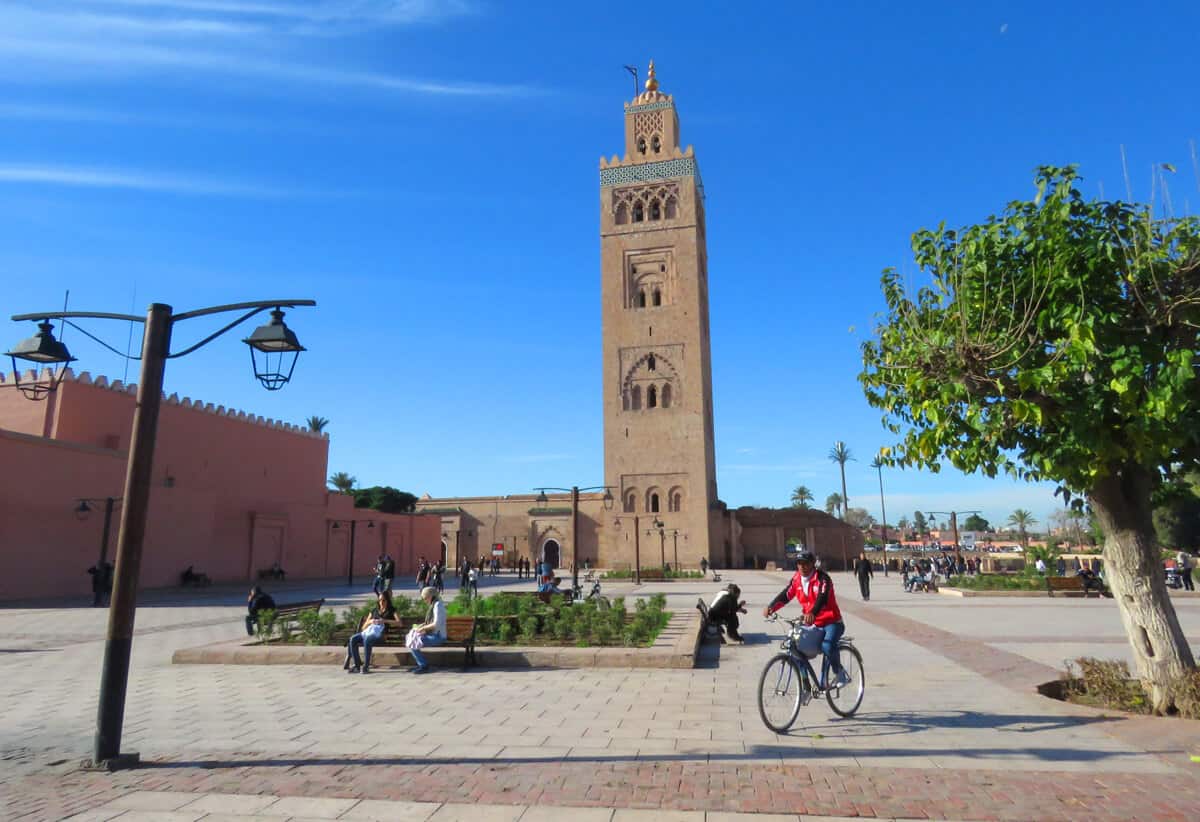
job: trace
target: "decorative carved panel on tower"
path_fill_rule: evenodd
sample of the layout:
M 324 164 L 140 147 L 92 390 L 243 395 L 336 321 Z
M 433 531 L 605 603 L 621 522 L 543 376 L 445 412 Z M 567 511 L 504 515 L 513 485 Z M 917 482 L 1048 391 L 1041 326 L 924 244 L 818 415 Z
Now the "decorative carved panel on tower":
M 684 353 L 684 344 L 669 344 L 657 346 L 638 346 L 621 348 L 619 355 L 621 372 L 620 388 L 623 411 L 641 411 L 664 410 L 682 407 L 684 394 L 681 378 Z
M 616 225 L 674 220 L 679 214 L 679 186 L 674 181 L 655 185 L 637 186 L 614 189 L 612 193 L 612 211 Z
M 639 250 L 626 253 L 624 261 L 625 272 L 623 294 L 624 308 L 635 310 L 650 309 L 674 304 L 677 296 L 678 283 L 673 248 Z

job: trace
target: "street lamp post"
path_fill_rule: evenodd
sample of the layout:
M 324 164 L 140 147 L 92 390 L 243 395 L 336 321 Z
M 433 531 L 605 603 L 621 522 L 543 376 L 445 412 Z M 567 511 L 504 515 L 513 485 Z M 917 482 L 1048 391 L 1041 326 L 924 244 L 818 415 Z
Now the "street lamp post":
M 90 503 L 105 502 L 104 519 L 99 557 L 96 567 L 97 576 L 93 606 L 98 607 L 101 601 L 101 591 L 107 592 L 108 584 L 106 570 L 106 566 L 112 519 L 116 504 L 122 501 L 121 498 L 107 497 L 102 499 L 86 498 L 79 498 L 79 504 L 75 509 L 76 518 L 86 521 L 92 509 Z
M 652 528 L 647 530 L 647 536 L 657 531 L 660 537 L 660 568 L 665 569 L 665 525 L 660 519 L 655 518 L 652 524 Z
M 137 764 L 137 753 L 121 754 L 120 749 L 139 579 L 153 472 L 153 461 L 166 361 L 192 353 L 256 314 L 272 308 L 272 320 L 243 341 L 250 346 L 252 365 L 256 377 L 267 390 L 277 390 L 290 380 L 298 355 L 304 348 L 283 321 L 283 307 L 315 306 L 314 300 L 277 300 L 217 306 L 178 314 L 167 304 L 151 303 L 145 316 L 92 312 L 44 312 L 11 316 L 13 321 L 38 320 L 40 333 L 7 352 L 17 373 L 15 384 L 28 398 L 41 399 L 60 384 L 67 364 L 75 360 L 60 341 L 54 340 L 49 319 L 57 319 L 82 331 L 73 319 L 106 319 L 144 323 L 140 376 L 133 421 L 116 552 L 116 577 L 110 606 L 99 693 L 97 724 L 91 767 L 110 770 Z M 233 311 L 248 312 L 197 343 L 173 354 L 169 349 L 174 324 L 184 320 Z M 61 366 L 62 371 L 38 397 L 39 380 L 23 389 L 19 380 L 18 359 L 40 366 Z M 286 354 L 294 355 L 284 374 Z M 102 343 L 118 354 L 120 350 Z M 263 357 L 261 366 L 255 352 Z
M 680 532 L 677 528 L 672 530 L 673 541 L 674 563 L 674 567 L 677 572 L 679 571 L 678 548 L 678 537 Z
M 926 517 L 931 517 L 936 514 L 950 517 L 950 521 L 954 542 L 954 547 L 955 553 L 961 555 L 961 548 L 959 544 L 959 535 L 957 521 L 958 514 L 976 514 L 981 513 L 977 510 L 956 512 L 958 511 L 945 512 L 941 511 L 930 511 L 926 512 Z
M 578 560 L 578 519 L 579 497 L 581 492 L 597 491 L 601 490 L 605 492 L 603 498 L 604 510 L 611 510 L 613 505 L 613 496 L 611 492 L 611 487 L 605 485 L 582 488 L 575 486 L 570 488 L 548 487 L 541 487 L 534 489 L 540 492 L 537 498 L 538 505 L 544 507 L 548 502 L 546 491 L 553 490 L 571 494 L 572 512 L 572 592 L 578 591 L 579 587 Z

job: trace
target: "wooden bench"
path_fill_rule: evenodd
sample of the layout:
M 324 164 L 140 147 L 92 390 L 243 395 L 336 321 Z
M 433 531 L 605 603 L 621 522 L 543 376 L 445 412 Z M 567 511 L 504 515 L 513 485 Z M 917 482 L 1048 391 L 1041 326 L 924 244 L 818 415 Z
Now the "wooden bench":
M 660 568 L 644 568 L 640 570 L 640 578 L 643 583 L 648 580 L 653 581 L 665 581 L 667 578 L 664 570 Z
M 275 609 L 275 621 L 277 626 L 281 623 L 290 623 L 298 620 L 298 615 L 303 611 L 310 610 L 319 611 L 325 601 L 323 597 L 322 599 L 277 605 Z
M 702 598 L 699 598 L 697 602 L 697 608 L 700 612 L 702 617 L 702 624 L 701 628 L 702 636 L 706 638 L 711 637 L 720 636 L 721 630 L 719 626 L 715 626 L 710 623 L 709 608 Z
M 1079 595 L 1085 598 L 1093 594 L 1097 597 L 1106 596 L 1111 597 L 1111 593 L 1103 587 L 1103 583 L 1097 580 L 1095 585 L 1086 586 L 1084 577 L 1077 576 L 1068 576 L 1064 577 L 1048 576 L 1045 579 L 1048 595 L 1052 597 L 1058 592 L 1066 596 Z
M 561 591 L 557 593 L 551 592 L 525 591 L 502 591 L 498 593 L 518 597 L 527 597 L 536 598 L 543 603 L 549 605 L 556 598 L 562 599 L 563 604 L 569 604 L 572 600 L 572 596 L 570 591 Z
M 465 650 L 464 667 L 478 664 L 475 651 L 476 643 L 476 617 L 468 616 L 447 616 L 447 640 L 443 645 L 422 649 L 423 653 L 437 654 L 441 648 L 454 647 L 461 647 Z M 405 647 L 406 636 L 412 628 L 425 622 L 423 618 L 406 616 L 397 618 L 398 625 L 389 625 L 384 639 L 374 645 L 375 648 L 386 647 Z M 347 644 L 353 632 L 343 630 L 334 635 L 334 641 L 343 645 Z
M 266 579 L 275 579 L 281 581 L 285 580 L 286 572 L 281 568 L 273 568 L 259 569 L 257 572 L 257 578 L 261 580 Z

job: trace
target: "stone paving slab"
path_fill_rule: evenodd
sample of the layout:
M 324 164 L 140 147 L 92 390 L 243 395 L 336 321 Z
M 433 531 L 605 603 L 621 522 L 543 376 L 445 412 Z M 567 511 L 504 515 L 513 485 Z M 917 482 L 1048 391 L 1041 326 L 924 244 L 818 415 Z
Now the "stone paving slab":
M 1200 766 L 1190 765 L 1164 728 L 1187 728 L 1172 720 L 1106 717 L 1032 694 L 1033 678 L 1057 676 L 1057 662 L 1039 655 L 1054 644 L 1019 639 L 1061 636 L 1110 657 L 1124 635 L 1112 600 L 991 600 L 909 596 L 895 579 L 876 579 L 871 603 L 862 604 L 849 577 L 835 576 L 850 632 L 866 658 L 868 699 L 854 720 L 839 720 L 819 701 L 805 708 L 791 733 L 776 735 L 762 725 L 755 702 L 758 672 L 777 647 L 780 628 L 763 623 L 759 610 L 787 581 L 787 574 L 728 572 L 752 607 L 743 627 L 746 646 L 703 646 L 696 669 L 444 670 L 423 678 L 385 670 L 372 677 L 347 677 L 338 666 L 172 666 L 175 650 L 243 638 L 241 601 L 205 605 L 190 594 L 140 611 L 130 679 L 123 750 L 140 750 L 148 767 L 112 775 L 77 772 L 75 763 L 87 755 L 94 723 L 102 641 L 86 640 L 64 646 L 35 640 L 48 611 L 0 609 L 0 648 L 26 647 L 22 653 L 0 654 L 0 704 L 21 707 L 0 712 L 0 795 L 11 798 L 0 817 L 56 820 L 143 791 L 206 795 L 251 794 L 275 797 L 495 805 L 510 808 L 583 808 L 641 812 L 774 813 L 840 817 L 993 819 L 1178 818 L 1178 798 L 1199 792 Z M 697 580 L 664 587 L 671 610 L 693 613 L 696 596 L 710 597 L 723 585 Z M 104 611 L 53 611 L 62 637 L 87 637 Z M 1175 602 L 1186 634 L 1200 636 L 1200 601 Z M 185 809 L 121 810 L 123 814 L 188 813 Z M 629 584 L 604 588 L 612 596 L 636 591 Z M 896 787 L 911 788 L 928 801 L 915 801 Z

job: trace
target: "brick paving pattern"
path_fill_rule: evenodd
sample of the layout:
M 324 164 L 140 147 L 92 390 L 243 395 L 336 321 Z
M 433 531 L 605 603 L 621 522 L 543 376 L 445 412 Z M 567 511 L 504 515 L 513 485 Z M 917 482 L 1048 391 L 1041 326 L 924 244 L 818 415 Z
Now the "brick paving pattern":
M 123 749 L 141 751 L 146 767 L 115 774 L 81 772 L 77 765 L 91 747 L 101 646 L 103 611 L 30 608 L 0 612 L 0 819 L 220 819 L 241 810 L 241 818 L 371 818 L 371 802 L 427 803 L 391 818 L 543 819 L 537 812 L 561 807 L 590 808 L 613 822 L 642 810 L 655 819 L 723 820 L 722 813 L 917 819 L 1181 819 L 1195 817 L 1188 796 L 1200 798 L 1200 767 L 1186 761 L 1200 737 L 1179 721 L 1109 717 L 1034 696 L 1031 685 L 1056 675 L 1047 653 L 1121 655 L 1121 628 L 1112 603 L 1042 600 L 996 605 L 902 593 L 894 580 L 877 579 L 871 604 L 858 602 L 848 581 L 838 580 L 850 630 L 865 656 L 869 686 L 861 715 L 841 721 L 814 701 L 788 735 L 775 735 L 762 726 L 755 702 L 758 672 L 778 641 L 753 610 L 744 627 L 747 646 L 706 647 L 703 665 L 695 670 L 442 671 L 425 678 L 384 670 L 370 677 L 346 677 L 341 671 L 293 666 L 171 666 L 172 651 L 238 636 L 243 593 L 164 596 L 139 612 Z M 730 573 L 758 608 L 784 584 L 781 574 Z M 699 582 L 661 585 L 674 609 L 689 609 L 720 586 Z M 1200 634 L 1200 602 L 1176 603 L 1189 636 Z M 1021 637 L 1047 638 L 1023 652 Z M 255 795 L 239 806 L 227 795 Z M 336 608 L 337 585 L 324 590 Z

